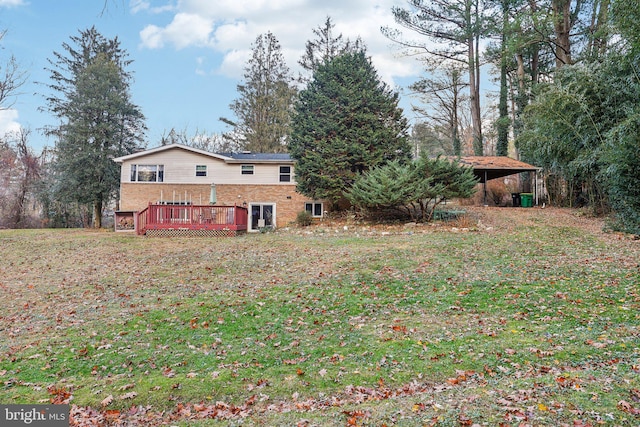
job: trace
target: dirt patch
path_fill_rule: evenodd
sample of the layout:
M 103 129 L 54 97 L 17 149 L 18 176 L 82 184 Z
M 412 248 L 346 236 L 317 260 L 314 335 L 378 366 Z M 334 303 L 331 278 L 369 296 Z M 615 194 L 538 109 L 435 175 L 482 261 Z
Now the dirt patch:
M 491 207 L 465 207 L 465 209 L 472 217 L 476 217 L 479 222 L 486 226 L 501 230 L 508 231 L 517 228 L 531 226 L 574 227 L 580 227 L 593 234 L 604 234 L 604 219 L 587 215 L 580 211 L 570 209 L 549 207 L 545 208 L 513 208 Z
M 573 209 L 549 207 L 519 208 L 468 206 L 460 207 L 454 206 L 450 209 L 465 211 L 466 215 L 447 221 L 435 221 L 425 224 L 408 222 L 386 223 L 380 223 L 357 221 L 347 218 L 329 219 L 316 223 L 308 227 L 294 227 L 282 231 L 286 231 L 301 233 L 318 234 L 326 233 L 389 234 L 438 231 L 458 231 L 462 230 L 503 232 L 508 233 L 524 227 L 542 226 L 557 227 L 578 227 L 590 234 L 605 238 L 611 237 L 617 239 L 631 236 L 625 236 L 619 233 L 610 233 L 605 231 L 605 219 L 592 216 L 582 211 Z

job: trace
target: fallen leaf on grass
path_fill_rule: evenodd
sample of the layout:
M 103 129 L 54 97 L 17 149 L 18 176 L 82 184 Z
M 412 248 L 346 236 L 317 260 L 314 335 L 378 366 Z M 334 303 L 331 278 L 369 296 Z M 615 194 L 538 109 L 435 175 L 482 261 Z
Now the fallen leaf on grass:
M 135 392 L 130 392 L 128 393 L 123 394 L 125 395 L 120 396 L 120 399 L 123 400 L 132 399 L 136 397 L 137 395 L 137 393 Z
M 640 409 L 633 407 L 629 402 L 622 400 L 617 403 L 617 408 L 622 411 L 633 415 L 636 416 L 640 415 Z
M 460 426 L 472 426 L 473 423 L 471 419 L 465 414 L 461 413 L 460 415 L 459 413 L 458 421 Z
M 109 405 L 113 402 L 114 399 L 112 395 L 110 395 L 101 401 L 102 408 L 103 407 L 105 407 Z

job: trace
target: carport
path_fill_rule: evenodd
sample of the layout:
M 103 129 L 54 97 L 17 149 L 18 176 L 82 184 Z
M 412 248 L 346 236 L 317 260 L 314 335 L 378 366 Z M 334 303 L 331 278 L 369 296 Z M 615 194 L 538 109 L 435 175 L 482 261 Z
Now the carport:
M 459 163 L 463 165 L 472 167 L 475 175 L 483 185 L 484 197 L 483 202 L 486 206 L 486 197 L 487 193 L 486 186 L 487 181 L 524 172 L 534 172 L 534 179 L 532 187 L 534 194 L 535 205 L 538 205 L 537 182 L 537 173 L 539 168 L 521 161 L 504 156 L 463 156 L 458 159 Z

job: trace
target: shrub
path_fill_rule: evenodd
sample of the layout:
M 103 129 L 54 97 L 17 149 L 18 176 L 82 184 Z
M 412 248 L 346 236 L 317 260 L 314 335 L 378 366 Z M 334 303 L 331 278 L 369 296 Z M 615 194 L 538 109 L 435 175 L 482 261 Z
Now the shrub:
M 312 224 L 313 220 L 312 215 L 307 211 L 305 210 L 298 213 L 296 219 L 296 224 L 299 226 L 304 227 L 308 226 Z
M 395 209 L 405 213 L 415 221 L 430 221 L 437 206 L 448 199 L 471 197 L 475 192 L 476 179 L 471 168 L 461 166 L 457 162 L 442 158 L 430 159 L 424 155 L 410 164 L 403 164 L 397 161 L 391 162 L 383 166 L 374 168 L 359 177 L 345 195 L 348 200 L 357 208 L 372 211 Z

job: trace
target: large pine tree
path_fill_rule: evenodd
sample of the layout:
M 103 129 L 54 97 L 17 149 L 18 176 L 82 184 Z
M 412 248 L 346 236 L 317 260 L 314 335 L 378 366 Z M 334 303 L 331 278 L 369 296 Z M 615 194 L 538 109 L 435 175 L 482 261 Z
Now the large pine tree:
M 237 86 L 239 97 L 231 103 L 230 108 L 236 116 L 235 120 L 224 118 L 220 119 L 233 127 L 232 131 L 224 135 L 244 150 L 259 152 L 281 152 L 286 151 L 286 142 L 289 132 L 291 106 L 296 95 L 296 91 L 292 84 L 293 79 L 284 59 L 280 44 L 273 34 L 269 32 L 263 35 L 258 36 L 253 46 L 252 56 L 245 68 L 244 81 Z
M 357 52 L 364 49 L 364 43 L 359 37 L 354 43 L 348 39 L 343 39 L 343 34 L 334 35 L 334 25 L 330 17 L 327 17 L 324 25 L 312 30 L 317 39 L 307 41 L 305 45 L 305 53 L 298 62 L 301 67 L 310 75 L 316 70 L 319 65 L 325 64 L 334 58 L 342 54 L 349 52 Z M 306 74 L 299 79 L 304 83 L 308 83 L 309 78 Z
M 112 201 L 119 187 L 119 167 L 112 159 L 132 152 L 142 140 L 145 128 L 144 117 L 139 108 L 130 101 L 129 86 L 132 75 L 124 69 L 131 63 L 117 39 L 107 40 L 93 27 L 71 38 L 73 44 L 63 43 L 64 53 L 54 52 L 55 60 L 49 60 L 52 83 L 48 85 L 54 94 L 47 98 L 48 108 L 59 120 L 59 125 L 49 130 L 49 134 L 56 138 L 55 182 L 54 195 L 56 200 L 66 203 L 75 203 L 90 207 L 93 227 L 100 227 L 103 208 L 108 202 Z
M 346 53 L 318 66 L 308 87 L 300 93 L 294 112 L 289 152 L 296 161 L 296 178 L 298 191 L 314 199 L 326 199 L 336 208 L 344 199 L 344 191 L 350 187 L 359 174 L 371 168 L 396 159 L 408 160 L 412 154 L 407 133 L 407 122 L 398 106 L 399 96 L 380 80 L 376 71 L 364 51 Z

